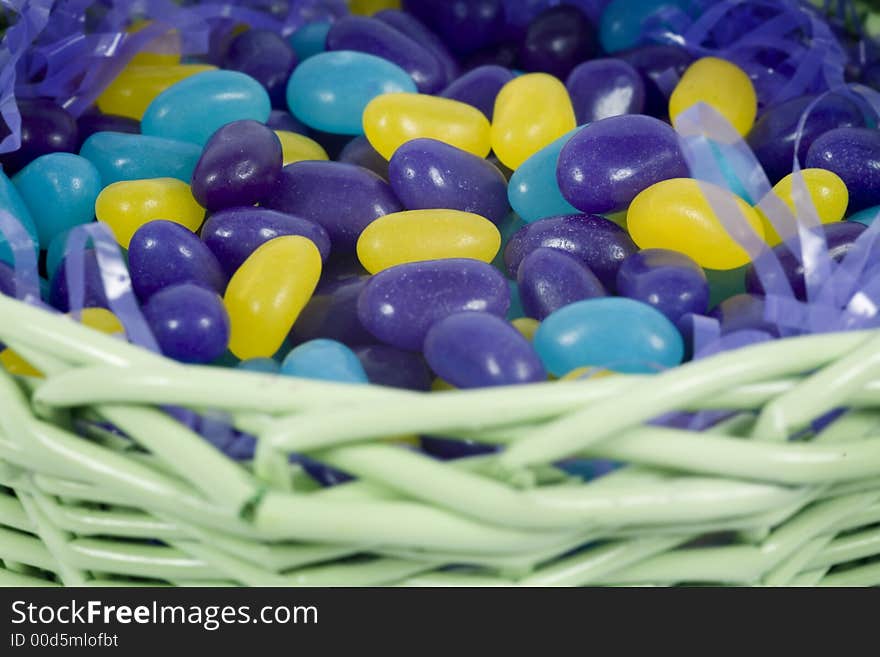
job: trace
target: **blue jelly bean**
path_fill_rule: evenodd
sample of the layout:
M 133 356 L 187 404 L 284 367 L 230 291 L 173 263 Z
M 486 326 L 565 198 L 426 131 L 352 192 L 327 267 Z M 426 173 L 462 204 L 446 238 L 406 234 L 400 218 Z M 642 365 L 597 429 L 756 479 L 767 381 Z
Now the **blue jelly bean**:
M 134 134 L 140 134 L 140 121 L 120 115 L 102 113 L 96 110 L 86 112 L 77 119 L 79 147 L 92 135 L 99 132 L 112 132 Z
M 93 220 L 95 201 L 102 188 L 101 176 L 96 168 L 85 158 L 69 153 L 52 153 L 36 158 L 13 177 L 13 182 L 28 209 L 35 224 L 41 248 L 47 249 L 53 237 L 58 233 Z
M 271 103 L 267 92 L 258 82 L 248 75 L 235 71 L 218 70 L 200 73 L 176 83 L 157 96 L 147 108 L 141 122 L 142 132 L 147 135 L 157 136 L 204 145 L 216 130 L 233 121 L 250 119 L 263 123 L 268 119 L 271 109 Z
M 382 155 L 378 153 L 365 136 L 361 135 L 354 138 L 349 141 L 342 150 L 336 159 L 340 162 L 356 165 L 368 169 L 388 181 L 389 173 L 389 162 Z
M 271 358 L 253 358 L 239 362 L 237 368 L 245 371 L 270 374 L 278 374 L 280 371 L 280 366 L 277 361 Z
M 291 132 L 308 136 L 309 132 L 309 128 L 287 111 L 282 110 L 272 109 L 266 123 L 267 127 L 271 128 L 274 130 Z
M 102 275 L 94 249 L 85 249 L 83 260 L 83 286 L 84 294 L 82 302 L 82 308 L 99 307 L 109 309 L 109 302 L 105 289 Z M 66 271 L 66 256 L 58 264 L 50 281 L 49 302 L 53 307 L 63 312 L 70 311 L 69 289 Z
M 566 81 L 566 85 L 575 111 L 576 119 L 579 125 L 596 121 L 613 116 L 628 114 L 638 114 L 643 111 L 645 102 L 645 92 L 644 83 L 640 74 L 632 65 L 620 59 L 605 58 L 588 61 L 579 65 L 571 72 Z
M 531 252 L 520 263 L 517 274 L 518 289 L 526 316 L 541 320 L 557 310 L 578 301 L 605 296 L 607 292 L 601 282 L 589 268 L 574 257 L 561 250 L 541 247 Z
M 88 160 L 98 169 L 104 187 L 120 181 L 169 177 L 189 183 L 202 151 L 198 145 L 187 142 L 144 135 L 113 132 L 98 132 L 86 139 L 80 150 L 80 155 Z
M 508 200 L 515 212 L 526 222 L 532 222 L 542 218 L 557 215 L 574 214 L 579 211 L 564 198 L 557 182 L 557 163 L 562 149 L 580 128 L 578 128 L 557 139 L 532 155 L 513 173 L 508 186 Z
M 322 281 L 315 293 L 300 314 L 291 332 L 291 338 L 296 342 L 303 342 L 323 337 L 341 342 L 351 347 L 369 345 L 377 341 L 362 324 L 358 316 L 358 299 L 368 280 L 366 276 L 357 276 L 326 284 Z
M 620 295 L 643 302 L 656 308 L 673 322 L 677 322 L 686 313 L 705 314 L 708 308 L 709 298 L 709 287 L 706 276 L 701 267 L 687 256 L 678 252 L 661 249 L 647 249 L 631 255 L 625 259 L 617 274 L 617 290 Z
M 249 29 L 235 37 L 227 50 L 223 64 L 224 69 L 239 71 L 252 77 L 263 85 L 275 107 L 284 107 L 285 99 L 285 90 L 288 79 L 297 61 L 296 55 L 291 45 L 283 38 L 273 31 L 262 29 Z
M 362 121 L 363 111 L 372 99 L 380 95 L 390 93 L 416 93 L 416 85 L 406 72 L 394 63 L 368 53 L 348 51 L 333 51 L 319 54 L 300 64 L 292 74 L 287 86 L 287 102 L 292 114 L 311 128 L 337 134 L 362 135 L 364 131 Z
M 326 47 L 326 37 L 331 27 L 331 23 L 322 21 L 313 21 L 304 24 L 292 33 L 288 39 L 296 54 L 300 62 L 320 53 L 325 51 Z
M 42 155 L 54 152 L 74 152 L 79 142 L 77 122 L 68 112 L 53 101 L 47 98 L 17 99 L 11 97 L 4 101 L 17 104 L 21 119 L 19 135 L 21 143 L 16 150 L 0 155 L 0 163 L 7 176 L 17 172 L 31 161 Z M 4 71 L 12 71 L 8 62 L 4 65 Z M 8 133 L 8 129 L 4 124 L 4 138 Z
M 856 222 L 860 223 L 866 226 L 870 226 L 880 214 L 880 205 L 870 207 L 855 213 L 848 217 L 847 216 L 847 221 Z
M 371 383 L 385 386 L 411 390 L 426 391 L 430 389 L 432 381 L 432 374 L 423 357 L 418 353 L 406 351 L 385 345 L 367 345 L 353 349 L 364 368 Z
M 849 211 L 856 212 L 880 204 L 880 131 L 868 128 L 836 128 L 825 133 L 816 139 L 811 146 L 806 157 L 806 167 L 827 169 L 838 175 L 846 185 L 849 195 Z
M 152 296 L 143 308 L 143 313 L 163 354 L 170 358 L 188 363 L 209 363 L 225 353 L 229 341 L 230 327 L 229 318 L 221 298 L 214 292 L 192 284 L 185 283 L 165 288 Z
M 652 16 L 658 15 L 665 11 L 680 9 L 686 11 L 696 12 L 700 8 L 695 0 L 666 0 L 662 2 L 655 0 L 612 0 L 604 10 L 600 20 L 600 41 L 605 52 L 613 53 L 637 46 L 641 43 L 645 25 Z
M 546 372 L 532 344 L 508 322 L 489 313 L 465 312 L 451 315 L 435 323 L 427 333 L 424 344 L 424 355 L 429 365 L 442 379 L 459 388 L 472 388 L 540 382 L 546 380 Z
M 458 77 L 459 68 L 456 60 L 439 37 L 435 34 L 416 17 L 403 11 L 394 9 L 387 9 L 375 13 L 373 17 L 391 26 L 428 50 L 439 60 L 444 72 L 445 79 L 443 84 L 447 84 Z
M 509 321 L 515 319 L 526 317 L 527 313 L 524 308 L 518 284 L 515 280 L 508 280 L 508 284 L 510 293 L 510 305 L 506 317 Z
M 618 297 L 608 297 L 582 301 L 566 306 L 547 317 L 535 333 L 534 345 L 546 368 L 555 376 L 562 376 L 579 367 L 599 367 L 625 373 L 652 373 L 681 364 L 684 352 L 683 338 L 676 328 L 662 313 L 649 305 L 630 299 Z
M 30 211 L 14 185 L 4 173 L 0 170 L 0 209 L 7 212 L 22 225 L 32 239 L 35 256 L 38 252 L 39 246 L 39 239 L 36 226 L 32 218 Z M 0 262 L 14 264 L 13 253 L 4 235 L 0 231 Z
M 298 346 L 290 351 L 281 364 L 281 374 L 288 376 L 346 383 L 368 383 L 368 377 L 359 359 L 349 347 L 337 341 L 326 339 L 315 339 Z
M 466 103 L 480 110 L 491 121 L 493 115 L 495 100 L 501 88 L 516 77 L 509 69 L 498 65 L 487 65 L 477 67 L 463 74 L 448 85 L 439 95 L 443 97 Z

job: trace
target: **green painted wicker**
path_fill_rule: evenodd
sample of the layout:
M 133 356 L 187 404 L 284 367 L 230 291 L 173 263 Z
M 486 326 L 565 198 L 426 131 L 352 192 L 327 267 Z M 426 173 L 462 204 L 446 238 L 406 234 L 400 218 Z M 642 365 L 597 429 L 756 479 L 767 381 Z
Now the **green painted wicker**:
M 373 386 L 345 386 L 208 367 L 183 366 L 15 300 L 0 296 L 0 339 L 47 375 L 44 379 L 0 377 L 0 585 L 521 585 L 877 585 L 880 578 L 880 332 L 849 332 L 782 340 L 716 356 L 654 376 L 623 376 L 505 388 L 421 394 Z M 226 412 L 236 426 L 259 436 L 254 462 L 236 463 L 158 409 L 163 403 Z M 400 445 L 394 438 L 426 432 L 506 445 L 499 454 L 442 463 Z M 673 410 L 726 409 L 731 417 L 709 432 L 699 433 L 647 425 L 649 418 Z M 288 458 L 295 451 L 356 475 L 359 481 L 321 489 Z M 587 483 L 550 465 L 572 455 L 625 461 L 627 466 Z M 77 418 L 112 423 L 130 436 L 130 441 L 96 428 L 84 437 L 70 429 Z M 843 405 L 851 410 L 816 434 L 810 420 Z

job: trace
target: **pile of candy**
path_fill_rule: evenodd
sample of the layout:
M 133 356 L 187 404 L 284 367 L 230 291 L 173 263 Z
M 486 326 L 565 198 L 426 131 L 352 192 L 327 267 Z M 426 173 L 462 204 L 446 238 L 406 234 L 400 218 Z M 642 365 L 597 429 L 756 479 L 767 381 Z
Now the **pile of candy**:
M 343 4 L 331 2 L 193 4 L 32 0 L 10 12 L 0 57 L 4 129 L 0 151 L 0 290 L 187 363 L 212 364 L 298 377 L 436 391 L 663 370 L 722 350 L 793 335 L 879 325 L 880 281 L 873 220 L 880 210 L 880 61 L 858 5 L 787 0 L 413 0 Z M 14 375 L 40 374 L 8 348 L 0 359 Z M 425 450 L 446 455 L 441 441 L 425 438 Z M 245 459 L 250 454 L 228 440 L 222 448 Z M 169 408 L 181 421 L 199 424 L 190 415 Z

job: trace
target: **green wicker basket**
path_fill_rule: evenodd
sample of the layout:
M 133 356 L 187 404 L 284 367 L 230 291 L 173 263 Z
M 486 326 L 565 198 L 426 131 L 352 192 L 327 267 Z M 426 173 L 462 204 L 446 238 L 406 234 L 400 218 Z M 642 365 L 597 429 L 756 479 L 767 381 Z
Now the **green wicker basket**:
M 0 376 L 0 585 L 207 585 L 306 586 L 409 585 L 880 585 L 880 331 L 826 334 L 780 340 L 714 356 L 653 376 L 620 376 L 524 386 L 424 394 L 380 387 L 332 384 L 208 367 L 184 366 L 13 299 L 0 297 L 0 339 L 45 374 L 44 378 Z M 259 437 L 253 462 L 237 463 L 158 408 L 166 404 L 225 412 L 235 426 Z M 443 462 L 407 448 L 400 436 L 433 434 L 505 445 L 495 454 Z M 705 433 L 645 424 L 668 410 L 727 409 L 730 417 Z M 323 489 L 287 457 L 294 451 L 353 474 L 358 480 Z M 551 465 L 572 456 L 608 458 L 627 465 L 588 483 Z M 809 421 L 842 406 L 849 410 L 817 433 Z M 109 422 L 129 437 L 99 428 Z

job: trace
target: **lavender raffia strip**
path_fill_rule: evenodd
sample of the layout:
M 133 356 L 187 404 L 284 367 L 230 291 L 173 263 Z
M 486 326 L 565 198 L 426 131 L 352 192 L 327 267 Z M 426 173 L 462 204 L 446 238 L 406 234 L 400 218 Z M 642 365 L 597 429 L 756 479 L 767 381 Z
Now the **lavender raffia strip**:
M 43 305 L 41 301 L 37 259 L 35 245 L 29 233 L 17 218 L 5 209 L 0 208 L 0 232 L 8 244 L 13 256 L 13 273 L 16 298 L 31 303 Z

